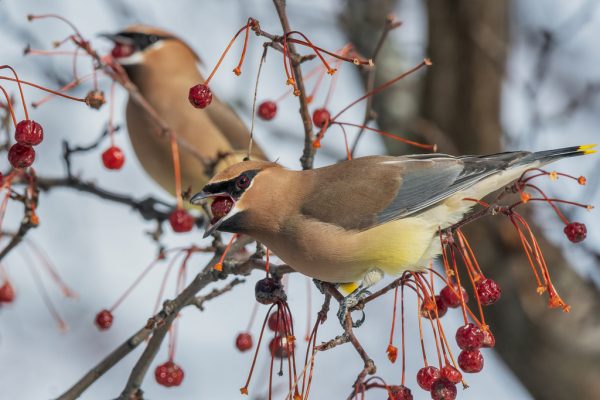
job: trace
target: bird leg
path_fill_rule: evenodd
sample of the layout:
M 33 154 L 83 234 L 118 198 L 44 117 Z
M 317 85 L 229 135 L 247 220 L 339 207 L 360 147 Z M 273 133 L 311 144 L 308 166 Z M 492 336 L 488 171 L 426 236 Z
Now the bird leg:
M 384 273 L 378 268 L 373 268 L 367 272 L 359 286 L 355 290 L 340 301 L 339 310 L 337 314 L 339 321 L 343 327 L 346 316 L 346 313 L 353 307 L 357 305 L 359 301 L 371 294 L 368 289 L 384 277 Z M 359 328 L 364 322 L 365 318 L 365 314 L 363 310 L 359 310 L 363 313 L 361 317 L 358 321 L 352 321 L 353 328 Z

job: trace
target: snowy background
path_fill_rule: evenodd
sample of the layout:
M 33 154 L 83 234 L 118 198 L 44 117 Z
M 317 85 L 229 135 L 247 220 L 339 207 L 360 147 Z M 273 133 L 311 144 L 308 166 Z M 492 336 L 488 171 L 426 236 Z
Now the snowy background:
M 117 297 L 155 257 L 156 246 L 144 232 L 155 227 L 127 208 L 61 188 L 41 197 L 39 211 L 41 225 L 27 237 L 45 249 L 65 280 L 81 295 L 77 301 L 63 299 L 25 246 L 14 252 L 3 262 L 18 293 L 15 303 L 0 310 L 0 399 L 46 399 L 58 396 L 146 321 L 152 312 L 166 264 L 159 264 L 116 312 L 112 329 L 100 333 L 92 322 L 97 311 L 113 304 Z M 211 69 L 232 35 L 250 15 L 258 19 L 265 31 L 280 32 L 279 22 L 270 1 L 211 1 L 143 2 L 130 0 L 114 1 L 64 1 L 46 2 L 6 0 L 0 2 L 0 33 L 3 37 L 0 64 L 14 65 L 24 79 L 53 87 L 70 78 L 70 59 L 22 57 L 23 48 L 29 43 L 35 48 L 47 48 L 70 33 L 66 26 L 51 20 L 27 23 L 26 14 L 53 12 L 67 17 L 100 48 L 110 50 L 109 44 L 95 37 L 100 32 L 115 32 L 134 22 L 157 25 L 175 33 L 196 49 L 205 63 L 203 70 Z M 252 309 L 254 281 L 263 276 L 257 272 L 232 293 L 207 303 L 204 313 L 190 307 L 182 312 L 176 361 L 186 372 L 182 387 L 167 389 L 158 385 L 150 372 L 142 386 L 149 399 L 237 399 L 251 362 L 251 353 L 241 354 L 233 346 L 235 335 L 246 327 Z M 506 84 L 503 116 L 508 134 L 507 147 L 534 150 L 598 141 L 592 119 L 576 115 L 544 136 L 529 137 L 531 106 L 521 91 L 522 82 L 531 78 L 527 40 L 518 34 L 539 25 L 556 26 L 577 9 L 578 2 L 547 1 L 544 7 L 534 2 L 518 2 L 516 8 L 514 48 L 509 61 L 509 74 L 514 81 Z M 42 176 L 62 176 L 61 141 L 67 139 L 74 144 L 88 144 L 98 137 L 107 119 L 108 106 L 97 112 L 58 98 L 32 112 L 34 118 L 43 123 L 46 134 L 35 168 Z M 119 133 L 116 142 L 128 155 L 124 169 L 117 173 L 105 171 L 100 162 L 100 149 L 74 159 L 74 171 L 108 188 L 140 198 L 151 195 L 170 201 L 169 196 L 146 176 L 134 156 L 126 135 Z M 553 67 L 564 80 L 546 87 L 541 108 L 551 110 L 561 107 L 562 92 L 581 84 L 584 75 L 598 73 L 598 55 L 587 51 L 600 32 L 600 24 L 590 24 L 563 46 L 569 60 Z M 257 124 L 256 139 L 269 155 L 289 168 L 298 168 L 303 136 L 295 97 L 284 101 L 274 122 Z M 306 32 L 325 49 L 338 49 L 346 42 L 335 21 L 343 2 L 337 1 L 289 1 L 289 15 L 294 28 Z M 345 398 L 362 362 L 348 345 L 318 356 L 312 393 L 315 399 Z M 526 399 L 530 397 L 493 351 L 485 350 L 485 371 L 468 377 L 470 389 L 459 392 L 459 399 Z M 367 324 L 357 332 L 368 353 L 375 357 L 379 375 L 391 384 L 400 382 L 401 365 L 390 365 L 385 356 L 393 297 L 386 296 L 369 306 Z M 261 42 L 251 36 L 248 61 L 241 79 L 227 73 L 237 60 L 233 54 L 212 82 L 213 91 L 222 98 L 243 105 L 239 112 L 247 122 Z M 405 24 L 393 34 L 407 46 L 408 64 L 417 64 L 423 56 L 425 14 L 420 0 L 404 1 L 396 14 Z M 93 385 L 81 398 L 88 399 L 112 399 L 121 392 L 132 366 L 142 350 L 141 346 Z M 360 82 L 352 65 L 343 65 L 330 109 L 337 110 L 362 94 Z M 413 378 L 422 363 L 415 320 L 409 318 L 407 329 L 408 384 L 417 400 L 430 397 L 418 388 Z M 279 54 L 270 53 L 259 90 L 259 99 L 278 97 L 284 90 Z M 61 334 L 46 311 L 27 263 L 40 271 L 42 278 L 70 329 Z M 306 277 L 290 276 L 290 305 L 295 314 L 296 329 L 302 333 L 306 324 Z M 315 164 L 323 166 L 345 156 L 340 135 L 331 132 Z M 580 253 L 569 253 L 582 273 L 598 279 L 598 268 Z M 176 236 L 167 232 L 165 242 L 171 247 L 200 241 L 200 232 L 196 230 L 189 234 Z M 385 150 L 377 136 L 367 136 L 360 147 L 360 154 L 382 154 Z M 594 160 L 577 160 L 576 166 L 563 161 L 560 169 L 578 175 L 594 168 Z M 258 368 L 249 393 L 258 396 L 266 392 L 266 372 Z M 333 317 L 318 334 L 323 341 L 341 332 Z M 124 123 L 125 94 L 119 90 L 115 105 L 117 123 Z M 452 333 L 461 323 L 459 311 L 446 315 L 445 330 Z M 190 276 L 206 263 L 205 256 L 195 255 L 188 267 Z M 9 207 L 6 226 L 15 226 L 21 210 Z M 360 121 L 364 111 L 358 106 L 348 113 L 348 121 Z M 600 243 L 599 230 L 589 229 L 590 247 Z M 166 342 L 150 370 L 167 359 Z M 255 339 L 265 308 L 261 307 L 253 329 Z M 581 191 L 583 202 L 592 202 L 593 191 Z M 41 93 L 27 90 L 28 102 L 41 98 Z M 167 296 L 174 296 L 174 279 L 167 288 Z M 592 217 L 583 213 L 577 219 L 589 222 Z M 266 365 L 266 350 L 261 349 L 262 364 Z M 555 239 L 566 244 L 559 229 Z M 414 311 L 412 295 L 406 309 Z M 320 305 L 315 292 L 313 311 Z M 383 392 L 368 396 L 384 398 Z

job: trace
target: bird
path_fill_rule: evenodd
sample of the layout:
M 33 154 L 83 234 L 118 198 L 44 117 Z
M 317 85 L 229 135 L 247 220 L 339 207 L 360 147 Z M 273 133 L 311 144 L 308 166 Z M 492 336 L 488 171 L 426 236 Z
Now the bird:
M 117 33 L 100 35 L 114 42 L 112 54 L 116 62 L 121 65 L 142 96 L 183 142 L 190 146 L 179 146 L 182 188 L 195 191 L 203 186 L 210 178 L 208 165 L 217 172 L 228 166 L 243 160 L 246 155 L 250 136 L 248 129 L 231 107 L 214 96 L 211 105 L 203 110 L 196 109 L 190 105 L 187 98 L 190 87 L 206 81 L 198 69 L 200 59 L 194 50 L 185 42 L 167 31 L 147 25 L 133 25 Z M 126 121 L 131 144 L 141 165 L 154 181 L 175 196 L 175 185 L 170 140 L 168 136 L 159 134 L 159 129 L 147 112 L 130 96 L 126 108 Z M 264 159 L 264 154 L 258 146 L 253 146 L 252 157 Z
M 212 220 L 205 233 L 205 237 L 216 230 L 248 235 L 261 242 L 293 269 L 316 280 L 354 289 L 342 299 L 338 316 L 342 324 L 348 309 L 369 293 L 367 289 L 379 281 L 385 274 L 398 275 L 406 271 L 421 271 L 442 251 L 438 232 L 459 222 L 475 203 L 471 199 L 478 200 L 520 178 L 525 171 L 568 157 L 594 153 L 593 144 L 538 152 L 517 151 L 481 156 L 454 156 L 443 154 L 427 154 L 400 156 L 368 156 L 344 161 L 325 167 L 301 171 L 289 170 L 276 163 L 258 160 L 244 161 L 229 167 L 214 176 L 190 201 L 194 204 L 211 199 Z

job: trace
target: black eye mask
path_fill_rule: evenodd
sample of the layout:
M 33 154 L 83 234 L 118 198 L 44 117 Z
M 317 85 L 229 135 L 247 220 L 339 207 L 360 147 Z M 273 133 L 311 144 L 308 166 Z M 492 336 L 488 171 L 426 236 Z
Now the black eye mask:
M 238 199 L 250 184 L 253 178 L 258 174 L 259 170 L 251 170 L 247 171 L 243 174 L 249 181 L 245 187 L 239 187 L 239 177 L 226 181 L 210 184 L 204 187 L 203 191 L 210 193 L 227 193 L 233 197 L 234 199 Z
M 172 36 L 139 33 L 137 32 L 120 32 L 114 35 L 115 41 L 120 42 L 134 46 L 136 50 L 141 51 L 154 44 L 162 40 L 174 39 Z

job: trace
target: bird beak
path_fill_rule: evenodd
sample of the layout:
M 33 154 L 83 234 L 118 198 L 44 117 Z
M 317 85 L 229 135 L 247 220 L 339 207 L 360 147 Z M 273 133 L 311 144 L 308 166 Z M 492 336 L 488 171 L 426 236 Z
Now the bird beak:
M 190 200 L 190 204 L 197 205 L 204 200 L 208 198 L 216 196 L 216 194 L 210 193 L 203 191 L 201 191 L 193 196 Z
M 109 40 L 115 43 L 119 43 L 123 44 L 132 45 L 134 44 L 134 42 L 131 38 L 119 35 L 120 34 L 104 33 L 99 33 L 98 36 Z
M 235 202 L 228 193 L 220 192 L 222 193 L 213 193 L 202 191 L 193 196 L 190 200 L 190 203 L 196 205 L 209 198 L 222 197 L 226 196 L 230 198 L 233 203 L 233 205 L 226 215 L 224 215 L 217 220 L 212 220 L 207 227 L 203 236 L 205 238 L 212 234 L 220 225 L 232 215 L 233 215 L 231 211 L 235 208 Z

